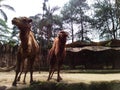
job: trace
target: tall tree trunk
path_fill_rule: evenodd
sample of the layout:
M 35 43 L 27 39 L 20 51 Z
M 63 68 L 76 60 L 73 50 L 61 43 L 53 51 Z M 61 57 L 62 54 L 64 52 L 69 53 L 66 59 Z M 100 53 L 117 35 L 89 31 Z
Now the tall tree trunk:
M 74 42 L 74 31 L 73 26 L 73 22 L 71 20 L 71 25 L 72 37 L 72 42 Z
M 80 15 L 81 19 L 80 18 L 81 30 L 81 41 L 85 40 L 84 39 L 84 33 L 83 20 L 83 15 L 81 11 Z M 82 9 L 81 10 L 82 12 Z
M 50 44 L 50 39 L 52 35 L 51 36 L 52 30 L 52 25 L 48 25 L 47 28 L 47 37 L 48 49 Z

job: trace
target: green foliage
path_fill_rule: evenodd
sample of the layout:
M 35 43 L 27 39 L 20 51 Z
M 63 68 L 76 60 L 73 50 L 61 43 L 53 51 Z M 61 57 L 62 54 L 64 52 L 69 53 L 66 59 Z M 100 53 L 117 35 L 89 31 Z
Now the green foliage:
M 85 69 L 85 66 L 83 65 L 78 65 L 80 66 L 76 66 L 75 69 Z
M 12 31 L 12 33 L 11 38 L 16 37 L 17 37 L 17 36 L 19 32 L 18 28 L 15 26 L 13 26 Z
M 56 33 L 61 27 L 62 29 L 62 20 L 60 16 L 53 13 L 59 9 L 60 8 L 56 6 L 51 8 L 50 6 L 47 6 L 46 2 L 47 4 L 48 0 L 44 0 L 43 5 L 43 14 L 38 14 L 34 16 L 30 17 L 30 19 L 31 17 L 33 21 L 32 23 L 32 27 L 33 25 L 32 29 L 35 35 L 35 37 L 39 43 L 44 47 L 41 48 L 45 48 L 47 49 L 51 47 L 51 43 L 53 39 L 53 37 L 57 36 L 56 35 Z
M 0 2 L 0 14 L 3 16 L 0 18 L 0 43 L 6 43 L 10 42 L 8 41 L 10 38 L 10 33 L 11 35 L 10 29 L 7 24 L 7 19 L 8 19 L 6 14 L 3 9 L 6 8 L 4 9 L 8 9 L 14 11 L 15 11 L 14 8 L 8 5 L 2 4 Z M 1 2 L 5 0 L 0 0 L 0 1 Z
M 0 19 L 0 27 L 1 27 L 1 30 L 4 30 L 5 32 L 8 29 L 8 27 L 6 23 L 7 22 L 1 19 Z M 5 29 L 6 29 L 6 30 Z
M 10 30 L 5 21 L 1 19 L 0 20 L 0 42 L 2 43 L 6 43 L 7 41 L 10 37 L 9 34 L 10 36 Z
M 87 26 L 88 23 L 87 23 L 89 19 L 89 18 L 86 14 L 85 15 L 86 11 L 88 11 L 89 7 L 87 3 L 86 4 L 86 0 L 70 0 L 69 3 L 65 4 L 62 10 L 61 11 L 62 17 L 63 15 L 63 19 L 66 25 L 66 23 L 71 25 L 69 25 L 69 29 L 71 29 L 70 33 L 71 31 L 72 41 L 73 43 L 74 39 L 74 26 L 78 26 L 78 31 L 76 35 L 76 38 L 78 38 L 83 41 L 83 40 L 88 36 L 83 34 L 86 34 L 88 30 L 87 29 L 88 24 Z M 80 37 L 82 38 L 79 38 Z
M 9 5 L 4 4 L 0 4 L 0 13 L 3 17 L 3 18 L 6 22 L 8 18 L 6 14 L 3 9 L 7 9 L 13 11 L 15 11 L 13 7 Z M 5 0 L 1 0 L 0 2 L 4 1 Z
M 62 65 L 62 69 L 65 70 L 70 70 L 71 69 L 70 66 L 64 65 Z
M 92 22 L 93 27 L 94 27 L 99 30 L 101 34 L 100 35 L 101 39 L 105 38 L 106 39 L 115 39 L 119 38 L 119 33 L 120 35 L 119 31 L 120 23 L 119 25 L 119 20 L 120 16 L 119 13 L 116 13 L 120 11 L 119 7 L 118 9 L 115 3 L 111 2 L 111 0 L 105 0 L 101 1 L 103 0 L 99 1 L 101 0 L 98 1 L 93 5 L 95 10 L 94 18 L 94 22 Z

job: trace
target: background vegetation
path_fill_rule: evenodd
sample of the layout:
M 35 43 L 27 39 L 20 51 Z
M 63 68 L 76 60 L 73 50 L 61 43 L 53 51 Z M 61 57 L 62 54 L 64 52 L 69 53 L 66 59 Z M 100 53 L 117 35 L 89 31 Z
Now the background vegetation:
M 33 24 L 33 29 L 32 29 L 35 34 L 36 39 L 46 47 L 49 47 L 49 45 L 52 41 L 53 39 L 56 35 L 59 30 L 63 29 L 67 30 L 70 34 L 69 38 L 70 42 L 73 42 L 77 40 L 82 41 L 91 41 L 95 39 L 96 38 L 93 38 L 96 32 L 99 35 L 98 40 L 102 40 L 119 39 L 120 35 L 120 24 L 119 20 L 120 16 L 120 1 L 118 0 L 95 0 L 93 4 L 91 5 L 86 1 L 88 0 L 70 0 L 61 8 L 57 7 L 59 6 L 51 7 L 46 4 L 50 1 L 48 0 L 44 0 L 42 8 L 43 10 L 43 12 L 38 13 L 37 12 L 35 16 L 30 16 L 33 20 L 32 26 Z M 7 24 L 7 18 L 8 20 L 7 13 L 6 11 L 5 13 L 3 8 L 5 8 L 14 11 L 14 7 L 7 5 L 2 5 L 1 3 L 0 8 L 0 13 L 2 17 L 0 17 L 0 43 L 3 44 L 8 43 L 19 44 L 18 39 L 15 39 L 15 37 L 18 37 L 18 31 L 16 27 L 14 26 L 11 30 Z M 60 11 L 60 14 L 55 14 L 56 11 Z M 0 0 L 0 2 L 3 2 L 5 0 Z
M 32 25 L 32 29 L 38 42 L 42 47 L 41 48 L 42 65 L 46 65 L 46 61 L 45 61 L 47 53 L 50 47 L 54 37 L 57 36 L 57 32 L 63 29 L 70 33 L 69 34 L 68 42 L 76 42 L 74 41 L 81 42 L 89 42 L 94 41 L 97 37 L 97 40 L 103 41 L 108 40 L 115 40 L 120 38 L 120 0 L 95 0 L 93 4 L 89 4 L 87 0 L 70 0 L 61 8 L 57 6 L 53 7 L 47 4 L 50 0 L 43 0 L 42 9 L 43 11 L 38 13 L 37 12 L 35 16 L 31 16 L 29 17 L 33 19 Z M 3 10 L 7 9 L 15 12 L 14 7 L 13 7 L 9 5 L 5 5 L 1 3 L 5 0 L 0 0 L 0 15 L 1 13 L 0 22 L 0 55 L 1 61 L 0 66 L 9 66 L 13 65 L 13 61 L 15 63 L 17 48 L 19 44 L 19 39 L 18 35 L 19 31 L 17 27 L 15 26 L 14 25 L 12 29 L 7 23 L 8 18 L 8 13 Z M 60 11 L 59 14 L 56 14 L 57 11 Z

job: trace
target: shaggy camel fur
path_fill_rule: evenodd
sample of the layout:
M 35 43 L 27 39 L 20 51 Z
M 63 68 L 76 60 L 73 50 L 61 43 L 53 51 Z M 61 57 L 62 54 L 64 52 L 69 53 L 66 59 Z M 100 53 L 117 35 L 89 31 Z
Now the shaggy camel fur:
M 12 85 L 15 86 L 16 86 L 18 77 L 19 72 L 20 74 L 20 69 L 24 67 L 24 63 L 25 59 L 27 59 L 28 67 L 29 65 L 30 75 L 30 83 L 34 82 L 33 81 L 33 64 L 35 60 L 35 59 L 39 54 L 39 46 L 34 37 L 34 35 L 32 31 L 31 30 L 31 24 L 30 24 L 32 21 L 32 19 L 25 17 L 21 17 L 19 18 L 13 18 L 12 23 L 13 24 L 17 26 L 20 30 L 20 40 L 21 42 L 18 50 L 17 57 L 16 73 L 15 78 Z
M 48 60 L 50 63 L 49 75 L 47 80 L 49 81 L 52 77 L 54 73 L 56 66 L 57 68 L 57 80 L 58 82 L 63 79 L 61 78 L 60 73 L 60 69 L 61 67 L 66 54 L 65 47 L 66 41 L 68 34 L 68 33 L 64 31 L 60 31 L 58 34 L 58 35 L 54 40 L 53 45 L 48 54 Z

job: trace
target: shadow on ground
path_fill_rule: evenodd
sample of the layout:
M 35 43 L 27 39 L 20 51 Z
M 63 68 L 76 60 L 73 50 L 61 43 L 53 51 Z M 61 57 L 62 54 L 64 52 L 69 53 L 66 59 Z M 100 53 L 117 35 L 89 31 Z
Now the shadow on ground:
M 71 82 L 71 84 L 60 82 L 59 83 L 55 82 L 50 82 L 52 81 L 48 82 L 43 82 L 38 81 L 34 82 L 32 85 L 28 86 L 24 86 L 22 87 L 20 86 L 16 87 L 12 87 L 8 88 L 4 87 L 4 86 L 0 88 L 0 90 L 120 90 L 120 81 L 115 81 L 107 82 L 109 81 L 99 82 L 84 83 L 74 83 L 72 84 Z
M 5 86 L 0 86 L 0 90 L 6 90 L 7 87 Z

